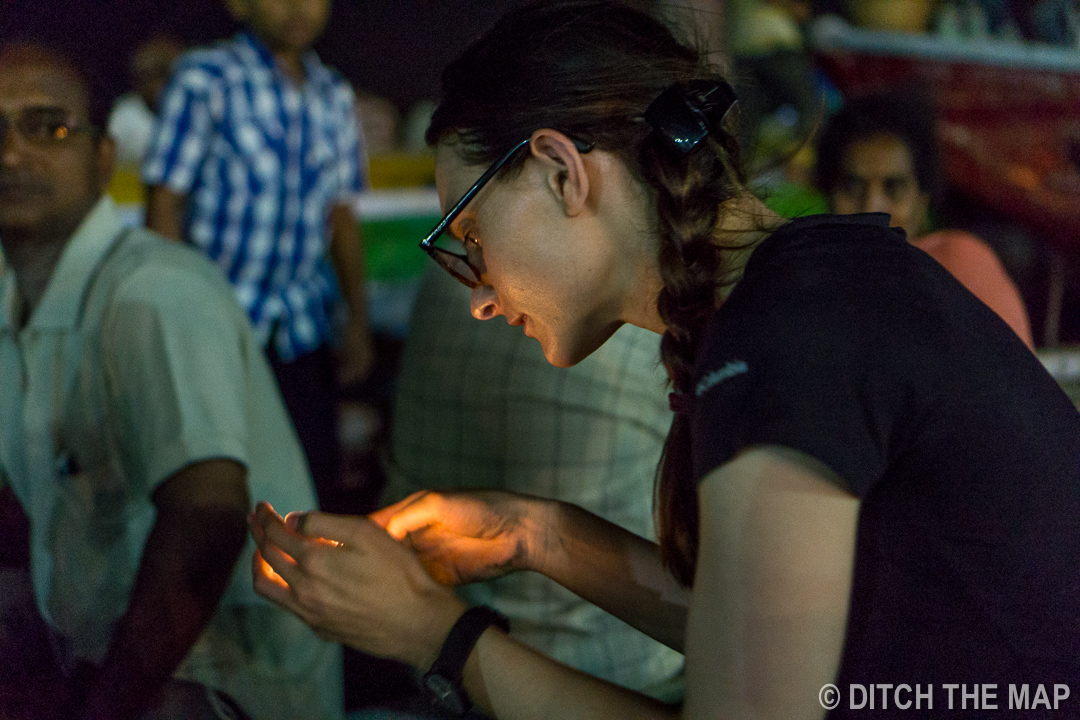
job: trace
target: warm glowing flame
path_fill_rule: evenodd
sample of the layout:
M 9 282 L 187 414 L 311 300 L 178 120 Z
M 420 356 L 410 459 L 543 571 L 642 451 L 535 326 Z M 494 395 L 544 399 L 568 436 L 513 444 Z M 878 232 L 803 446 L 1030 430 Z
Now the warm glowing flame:
M 61 126 L 56 129 L 55 136 L 58 139 L 63 139 L 67 137 L 69 133 L 68 127 Z
M 259 568 L 260 574 L 275 584 L 284 589 L 289 589 L 288 583 L 269 565 L 258 551 L 256 551 L 256 557 L 259 564 Z

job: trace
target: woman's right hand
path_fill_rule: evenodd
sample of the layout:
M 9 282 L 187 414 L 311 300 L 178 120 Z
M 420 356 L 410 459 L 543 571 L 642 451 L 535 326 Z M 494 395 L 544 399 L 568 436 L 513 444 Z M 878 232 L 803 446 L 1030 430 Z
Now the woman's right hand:
M 456 585 L 491 579 L 516 570 L 536 569 L 552 534 L 553 502 L 531 497 L 498 491 L 433 492 L 422 490 L 395 504 L 372 513 L 369 517 L 384 528 L 393 537 L 411 546 L 430 575 L 439 582 Z

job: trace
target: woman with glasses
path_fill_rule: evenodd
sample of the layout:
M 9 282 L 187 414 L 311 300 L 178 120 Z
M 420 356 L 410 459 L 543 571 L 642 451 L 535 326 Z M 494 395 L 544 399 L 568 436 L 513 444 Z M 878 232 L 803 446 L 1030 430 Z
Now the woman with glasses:
M 437 182 L 446 217 L 421 245 L 435 260 L 470 288 L 476 318 L 503 317 L 540 342 L 550 363 L 569 366 L 589 354 L 626 322 L 657 331 L 675 414 L 656 488 L 658 546 L 570 505 L 502 493 L 421 493 L 363 519 L 310 514 L 282 519 L 262 503 L 250 523 L 261 553 L 253 569 L 258 592 L 295 612 L 325 637 L 413 664 L 435 702 L 459 715 L 473 703 L 493 717 L 796 718 L 960 709 L 962 685 L 968 709 L 1009 706 L 1009 684 L 1050 695 L 1046 713 L 1076 712 L 1080 632 L 1080 420 L 1068 400 L 1011 330 L 929 258 L 888 228 L 887 215 L 819 216 L 783 223 L 747 191 L 731 129 L 736 101 L 727 82 L 655 20 L 620 3 L 599 1 L 534 4 L 508 14 L 448 68 L 427 139 L 436 147 Z M 447 587 L 517 570 L 537 570 L 686 655 L 687 699 L 680 707 L 667 707 L 560 666 L 510 640 L 501 617 L 483 608 L 466 608 Z

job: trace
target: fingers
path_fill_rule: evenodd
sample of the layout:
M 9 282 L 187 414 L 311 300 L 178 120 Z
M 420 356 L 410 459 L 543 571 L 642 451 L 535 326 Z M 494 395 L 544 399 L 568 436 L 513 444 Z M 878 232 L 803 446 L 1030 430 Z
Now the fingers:
M 318 542 L 349 546 L 359 549 L 385 535 L 383 529 L 363 516 L 338 515 L 319 512 L 304 513 L 297 525 L 298 532 Z
M 288 595 L 289 587 L 285 580 L 265 561 L 260 551 L 256 550 L 253 555 L 252 572 L 256 590 L 260 590 L 260 586 L 264 586 L 268 593 L 260 593 L 268 597 L 272 595 L 276 596 L 280 593 Z
M 284 518 L 284 523 L 288 529 L 299 534 L 304 534 L 300 527 L 306 513 L 302 511 L 291 511 Z
M 429 491 L 419 491 L 398 502 L 370 513 L 367 517 L 374 522 L 385 528 L 388 522 L 398 513 L 406 507 L 420 501 L 427 496 L 431 494 Z
M 249 516 L 249 527 L 265 563 L 289 585 L 294 585 L 302 573 L 298 567 L 315 549 L 329 545 L 340 547 L 341 543 L 319 537 L 310 537 L 303 533 L 310 527 L 309 515 L 318 513 L 291 512 L 283 520 L 268 503 L 259 502 L 254 513 Z
M 444 515 L 444 504 L 440 495 L 426 492 L 411 497 L 402 502 L 379 511 L 377 518 L 374 513 L 371 518 L 383 527 L 390 536 L 400 541 L 413 532 L 441 522 Z
M 253 553 L 252 566 L 253 585 L 257 594 L 298 615 L 301 610 L 293 598 L 291 589 L 284 579 L 278 574 L 273 569 L 263 558 L 260 550 Z
M 323 544 L 318 537 L 310 537 L 309 524 L 309 516 L 318 513 L 292 512 L 282 519 L 268 503 L 260 502 L 256 504 L 255 518 L 265 537 L 264 543 L 268 541 L 297 561 L 302 561 L 304 556 L 315 546 Z M 266 557 L 268 562 L 272 562 L 271 557 Z
M 298 579 L 297 560 L 299 554 L 295 551 L 287 552 L 282 549 L 282 537 L 290 545 L 295 545 L 296 538 L 281 519 L 268 504 L 260 503 L 253 516 L 249 516 L 249 524 L 252 528 L 252 534 L 258 548 L 260 574 L 265 575 L 276 584 L 284 584 L 286 587 Z M 271 576 L 269 571 L 273 572 L 276 577 Z

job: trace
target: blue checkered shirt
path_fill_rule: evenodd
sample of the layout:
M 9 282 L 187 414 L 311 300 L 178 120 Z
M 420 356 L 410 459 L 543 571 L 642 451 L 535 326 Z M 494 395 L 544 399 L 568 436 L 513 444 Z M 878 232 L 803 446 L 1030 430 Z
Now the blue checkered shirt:
M 307 79 L 301 87 L 283 75 L 266 46 L 248 32 L 241 32 L 234 39 L 185 54 L 162 100 L 160 121 L 141 174 L 148 185 L 161 185 L 188 198 L 184 237 L 202 250 L 225 271 L 263 346 L 272 342 L 279 356 L 287 361 L 321 346 L 332 337 L 331 314 L 339 293 L 328 259 L 329 212 L 336 204 L 349 204 L 365 183 L 366 158 L 359 134 L 354 95 L 348 83 L 310 52 L 302 59 Z

